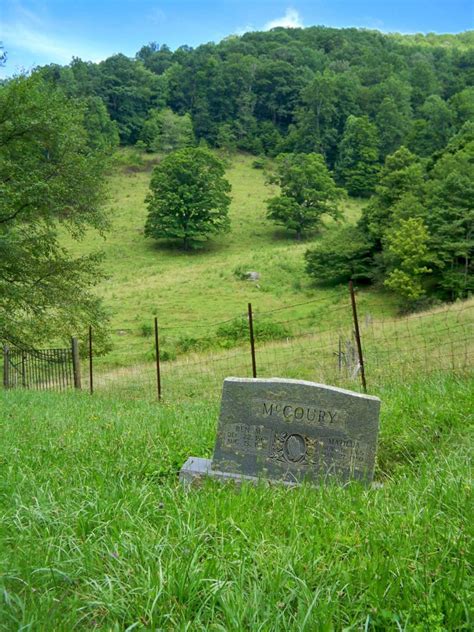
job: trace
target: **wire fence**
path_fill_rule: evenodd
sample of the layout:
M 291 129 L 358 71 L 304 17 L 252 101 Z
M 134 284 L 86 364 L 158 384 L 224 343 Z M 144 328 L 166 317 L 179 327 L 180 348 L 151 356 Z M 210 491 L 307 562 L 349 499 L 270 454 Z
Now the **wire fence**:
M 251 308 L 219 322 L 190 322 L 189 330 L 181 321 L 179 325 L 159 326 L 158 318 L 150 327 L 154 350 L 145 357 L 141 350 L 127 355 L 127 366 L 111 366 L 106 358 L 93 358 L 93 349 L 88 359 L 89 366 L 82 369 L 82 386 L 95 392 L 140 398 L 160 398 L 164 403 L 196 398 L 212 400 L 220 396 L 223 380 L 227 377 L 277 377 L 301 379 L 336 385 L 356 390 L 364 390 L 366 379 L 368 392 L 390 379 L 441 371 L 465 374 L 472 372 L 474 352 L 474 301 L 470 300 L 443 305 L 428 311 L 396 317 L 387 302 L 368 294 L 359 295 L 353 312 L 349 295 L 345 301 L 339 298 L 331 305 L 326 300 L 316 299 L 263 312 Z

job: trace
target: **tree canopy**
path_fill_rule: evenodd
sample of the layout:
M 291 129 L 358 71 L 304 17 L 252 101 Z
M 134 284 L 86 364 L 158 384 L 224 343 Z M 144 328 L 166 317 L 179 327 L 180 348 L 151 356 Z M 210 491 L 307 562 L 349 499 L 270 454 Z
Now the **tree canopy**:
M 444 299 L 465 298 L 474 288 L 473 284 L 474 168 L 474 124 L 466 123 L 461 131 L 452 139 L 443 152 L 433 154 L 429 162 L 421 160 L 404 147 L 387 157 L 375 194 L 365 208 L 352 236 L 353 248 L 342 247 L 330 240 L 307 252 L 307 271 L 319 282 L 337 282 L 357 277 L 361 270 L 366 279 L 379 280 L 411 304 L 432 294 Z M 322 272 L 329 261 L 332 265 Z
M 67 99 L 61 91 L 44 82 L 39 75 L 12 79 L 0 86 L 0 337 L 3 341 L 37 344 L 41 341 L 78 333 L 87 324 L 103 324 L 104 313 L 92 289 L 100 278 L 97 255 L 74 258 L 61 243 L 60 234 L 65 232 L 79 240 L 90 227 L 103 232 L 108 223 L 102 210 L 104 154 L 92 149 L 88 132 L 84 126 L 85 108 Z
M 277 160 L 277 171 L 272 180 L 280 186 L 281 194 L 268 200 L 268 207 L 267 218 L 295 232 L 296 238 L 300 240 L 305 230 L 319 227 L 322 223 L 322 217 L 326 215 L 337 219 L 341 217 L 341 213 L 338 203 L 345 192 L 337 187 L 326 166 L 324 158 L 321 154 L 281 154 Z
M 145 226 L 145 235 L 156 239 L 169 238 L 182 240 L 184 249 L 188 249 L 211 234 L 228 231 L 229 226 L 228 209 L 231 199 L 229 195 L 231 188 L 224 176 L 225 172 L 224 163 L 209 151 L 202 148 L 184 148 L 168 155 L 154 169 L 150 184 L 150 192 L 146 199 L 148 206 L 148 214 Z
M 169 109 L 176 114 L 190 116 L 197 142 L 204 138 L 210 146 L 233 146 L 248 151 L 273 155 L 285 152 L 323 153 L 330 170 L 339 162 L 342 170 L 351 169 L 354 180 L 358 166 L 373 176 L 373 166 L 382 165 L 385 157 L 404 145 L 423 157 L 441 149 L 472 115 L 472 91 L 474 80 L 473 33 L 448 36 L 407 36 L 384 34 L 357 28 L 339 29 L 318 26 L 304 29 L 277 29 L 267 32 L 252 32 L 196 47 L 183 46 L 174 51 L 153 42 L 142 47 L 134 59 L 121 55 L 115 55 L 97 64 L 74 59 L 68 67 L 50 66 L 38 70 L 74 98 L 96 96 L 103 100 L 112 119 L 117 122 L 122 144 L 135 144 L 152 112 Z M 349 117 L 356 117 L 368 137 L 364 142 L 366 155 L 356 157 L 357 167 L 352 164 L 349 154 L 354 144 L 355 131 L 347 128 Z

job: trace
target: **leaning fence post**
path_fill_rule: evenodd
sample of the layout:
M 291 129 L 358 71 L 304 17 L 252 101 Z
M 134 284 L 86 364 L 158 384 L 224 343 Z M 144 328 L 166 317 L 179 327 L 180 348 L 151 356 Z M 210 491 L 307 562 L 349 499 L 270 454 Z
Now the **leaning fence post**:
M 155 344 L 156 367 L 157 381 L 157 386 L 158 400 L 161 400 L 161 379 L 160 366 L 159 343 L 159 339 L 158 320 L 155 316 L 154 322 Z
M 366 384 L 364 364 L 363 357 L 361 341 L 355 296 L 353 284 L 352 279 L 349 282 L 349 287 L 351 299 L 353 317 L 358 354 L 360 369 L 361 380 L 364 392 L 367 392 L 367 388 Z
M 73 371 L 74 387 L 77 389 L 81 389 L 81 380 L 80 361 L 78 340 L 75 336 L 72 339 L 72 357 Z
M 9 357 L 10 355 L 9 348 L 6 344 L 3 347 L 3 359 L 4 363 L 3 370 L 3 384 L 5 389 L 8 389 L 10 387 L 9 370 L 9 361 L 10 363 Z
M 90 394 L 93 394 L 93 346 L 92 341 L 93 343 L 92 332 L 92 326 L 89 326 L 89 378 Z
M 252 363 L 252 370 L 253 378 L 257 377 L 256 359 L 255 348 L 255 344 L 253 324 L 253 320 L 252 307 L 251 303 L 248 303 L 248 312 L 249 328 L 250 340 Z

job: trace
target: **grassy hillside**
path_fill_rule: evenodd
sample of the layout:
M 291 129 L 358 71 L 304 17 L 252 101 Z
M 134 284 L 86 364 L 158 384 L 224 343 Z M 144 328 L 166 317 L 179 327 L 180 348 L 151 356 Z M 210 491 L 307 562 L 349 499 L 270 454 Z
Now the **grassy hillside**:
M 187 493 L 177 481 L 177 471 L 189 455 L 211 456 L 214 442 L 218 407 L 202 402 L 184 406 L 159 406 L 141 402 L 95 398 L 86 395 L 20 392 L 5 392 L 0 401 L 0 630 L 11 630 L 205 630 L 226 631 L 409 630 L 437 632 L 472 629 L 472 577 L 469 564 L 471 509 L 469 468 L 470 407 L 473 383 L 448 376 L 400 383 L 376 390 L 383 403 L 376 486 L 368 490 L 360 486 L 284 489 L 277 487 L 244 487 L 240 492 L 212 481 Z
M 180 326 L 183 333 L 192 333 L 196 325 L 228 319 L 246 312 L 247 301 L 252 301 L 257 309 L 261 311 L 292 305 L 316 296 L 332 304 L 346 297 L 346 290 L 342 288 L 324 290 L 314 289 L 304 272 L 303 255 L 311 241 L 318 238 L 317 233 L 300 243 L 295 242 L 293 236 L 265 219 L 266 209 L 265 201 L 275 190 L 266 184 L 263 171 L 252 168 L 253 157 L 241 154 L 233 158 L 226 174 L 232 185 L 231 233 L 213 238 L 201 249 L 190 253 L 181 251 L 170 242 L 145 239 L 143 232 L 146 215 L 145 197 L 147 193 L 154 157 L 144 156 L 145 164 L 141 169 L 118 165 L 110 178 L 110 197 L 108 206 L 112 227 L 105 240 L 90 233 L 79 246 L 70 245 L 77 253 L 101 248 L 106 254 L 105 269 L 109 277 L 98 289 L 110 311 L 114 346 L 109 362 L 126 363 L 132 358 L 144 357 L 149 345 L 142 335 L 142 325 L 150 325 L 155 315 L 159 316 L 161 326 Z M 348 200 L 343 207 L 347 221 L 354 221 L 360 213 L 361 202 Z M 262 276 L 258 284 L 240 280 L 234 273 L 237 269 L 258 271 Z

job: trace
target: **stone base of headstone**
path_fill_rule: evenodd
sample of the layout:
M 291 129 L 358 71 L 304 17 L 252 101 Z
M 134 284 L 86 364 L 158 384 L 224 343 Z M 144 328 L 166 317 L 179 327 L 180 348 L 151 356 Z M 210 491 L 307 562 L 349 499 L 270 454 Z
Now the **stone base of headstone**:
M 286 486 L 292 487 L 298 484 L 297 482 L 285 481 L 275 481 L 248 475 L 225 472 L 212 469 L 212 463 L 211 459 L 195 457 L 189 457 L 181 469 L 179 475 L 179 480 L 186 485 L 199 485 L 207 478 L 212 478 L 222 482 L 230 482 L 236 484 L 240 484 L 243 482 L 257 484 L 263 482 L 270 484 L 282 484 Z

